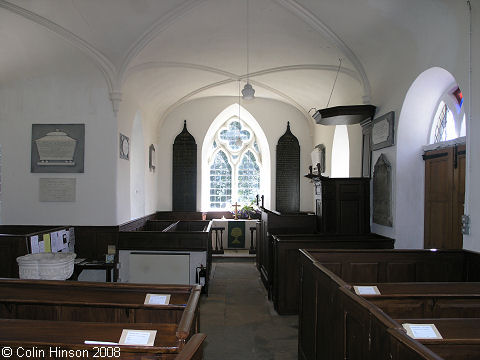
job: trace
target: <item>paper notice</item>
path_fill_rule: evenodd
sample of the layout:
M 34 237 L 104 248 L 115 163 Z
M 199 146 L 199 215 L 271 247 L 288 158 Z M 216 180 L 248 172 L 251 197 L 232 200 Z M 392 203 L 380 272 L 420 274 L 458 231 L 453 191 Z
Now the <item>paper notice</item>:
M 168 305 L 170 300 L 170 295 L 168 294 L 147 294 L 145 300 L 144 304 L 153 305 Z
M 354 289 L 357 295 L 380 295 L 380 293 L 377 286 L 354 286 Z
M 415 339 L 442 339 L 442 337 L 434 324 L 413 324 L 405 323 L 401 325 L 406 329 L 409 336 Z
M 147 346 L 153 346 L 157 330 L 141 330 L 123 329 L 121 337 L 119 343 L 121 345 L 126 345 Z
M 38 235 L 35 235 L 30 238 L 31 249 L 31 253 L 38 253 L 40 252 L 39 245 L 39 239 Z
M 43 234 L 44 250 L 44 252 L 51 252 L 51 241 L 50 234 Z

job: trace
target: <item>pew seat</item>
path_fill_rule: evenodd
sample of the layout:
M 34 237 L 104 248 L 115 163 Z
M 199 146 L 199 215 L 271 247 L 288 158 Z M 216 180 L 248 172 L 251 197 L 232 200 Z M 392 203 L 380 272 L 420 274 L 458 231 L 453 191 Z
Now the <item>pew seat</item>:
M 0 279 L 0 317 L 10 319 L 46 320 L 118 323 L 144 323 L 171 324 L 175 326 L 178 339 L 184 341 L 199 330 L 199 301 L 201 289 L 199 285 L 153 285 L 85 282 Z M 146 293 L 161 294 L 171 294 L 169 305 L 144 305 Z
M 434 318 L 418 319 L 415 318 L 411 319 L 395 319 L 399 323 L 423 323 L 434 324 L 444 339 L 417 339 L 417 341 L 429 348 L 443 359 L 452 360 L 475 360 L 480 358 L 480 318 L 459 319 L 455 318 L 442 319 Z
M 46 321 L 15 319 L 0 319 L 0 347 L 7 347 L 12 348 L 14 356 L 10 359 L 19 359 L 31 354 L 29 357 L 44 358 L 49 359 L 70 357 L 83 358 L 105 357 L 106 353 L 111 358 L 115 358 L 119 354 L 120 358 L 131 359 L 175 359 L 185 345 L 176 338 L 176 324 L 130 323 L 71 322 L 59 321 Z M 146 330 L 157 330 L 154 346 L 123 346 L 87 345 L 83 342 L 87 340 L 118 343 L 123 329 Z M 61 350 L 71 353 L 62 353 L 67 355 L 62 355 Z

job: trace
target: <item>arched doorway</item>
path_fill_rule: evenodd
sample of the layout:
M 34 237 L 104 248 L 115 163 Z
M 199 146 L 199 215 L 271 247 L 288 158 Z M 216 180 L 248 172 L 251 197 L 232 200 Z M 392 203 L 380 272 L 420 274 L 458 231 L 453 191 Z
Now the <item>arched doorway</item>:
M 424 248 L 425 224 L 423 220 L 425 216 L 425 165 L 422 155 L 424 151 L 424 146 L 430 142 L 432 123 L 442 98 L 444 94 L 457 88 L 458 84 L 453 76 L 447 71 L 438 67 L 433 67 L 420 74 L 412 84 L 407 93 L 400 113 L 397 132 L 397 146 L 395 184 L 396 182 L 395 216 L 396 248 Z

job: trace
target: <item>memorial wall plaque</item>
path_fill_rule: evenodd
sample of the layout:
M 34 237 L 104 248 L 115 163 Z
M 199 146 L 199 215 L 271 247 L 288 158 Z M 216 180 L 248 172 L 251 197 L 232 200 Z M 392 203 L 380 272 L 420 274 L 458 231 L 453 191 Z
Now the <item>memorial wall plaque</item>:
M 381 154 L 374 167 L 373 182 L 373 222 L 382 225 L 392 227 L 392 171 L 391 166 L 385 154 Z
M 84 172 L 84 160 L 85 124 L 32 124 L 31 164 L 31 173 L 80 173 Z
M 175 138 L 173 146 L 173 165 L 172 172 L 173 176 L 172 183 L 172 211 L 196 211 L 197 163 L 197 146 L 194 138 L 187 130 L 186 121 L 185 119 L 183 131 Z
M 289 121 L 285 134 L 281 136 L 278 142 L 276 150 L 276 210 L 283 213 L 288 213 L 299 212 L 300 206 L 300 148 L 298 139 L 291 133 Z
M 76 198 L 76 178 L 39 178 L 39 202 L 75 202 Z

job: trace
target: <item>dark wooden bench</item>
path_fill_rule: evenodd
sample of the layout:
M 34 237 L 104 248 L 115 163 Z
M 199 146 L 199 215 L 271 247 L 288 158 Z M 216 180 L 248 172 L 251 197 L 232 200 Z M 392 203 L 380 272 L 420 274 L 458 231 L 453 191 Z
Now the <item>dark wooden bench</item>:
M 434 318 L 432 319 L 397 319 L 397 323 L 423 323 L 434 324 L 443 338 L 444 339 L 431 339 L 427 340 L 421 339 L 416 340 L 443 359 L 456 360 L 475 360 L 480 358 L 480 318 L 458 319 L 453 318 L 443 319 Z
M 453 283 L 394 283 L 360 284 L 364 286 L 375 285 L 379 289 L 380 295 L 365 295 L 364 298 L 387 313 L 390 317 L 399 318 L 404 317 L 427 318 L 480 318 L 480 283 Z
M 176 324 L 138 323 L 110 323 L 90 322 L 46 321 L 15 319 L 0 319 L 0 347 L 7 347 L 12 349 L 13 353 L 12 359 L 24 358 L 31 353 L 29 357 L 50 359 L 61 358 L 112 358 L 135 359 L 174 359 L 180 354 L 184 347 L 183 343 L 179 341 L 176 335 Z M 85 340 L 118 343 L 123 329 L 144 330 L 156 330 L 156 337 L 153 346 L 93 345 L 85 344 Z
M 390 340 L 387 329 L 396 328 L 402 329 L 391 317 L 450 317 L 477 317 L 480 303 L 479 292 L 480 284 L 474 282 L 478 276 L 475 272 L 477 268 L 478 254 L 466 251 L 390 251 L 374 250 L 370 252 L 359 250 L 354 251 L 302 250 L 301 265 L 301 283 L 299 337 L 299 359 L 332 358 L 351 358 L 354 353 L 361 354 L 359 358 L 377 359 L 394 358 L 395 351 L 404 351 L 406 347 L 398 344 L 399 339 Z M 376 285 L 383 295 L 359 296 L 354 293 L 352 287 L 356 280 L 362 285 Z M 409 282 L 393 284 L 383 283 L 392 279 Z M 398 269 L 411 270 L 406 273 L 394 273 Z M 441 271 L 432 271 L 429 265 L 434 269 L 445 268 Z M 428 281 L 441 281 L 432 284 Z M 451 279 L 457 283 L 448 283 Z M 361 269 L 367 269 L 363 274 Z
M 389 238 L 375 234 L 360 234 L 356 235 L 334 234 L 299 234 L 283 235 L 273 235 L 273 260 L 274 264 L 272 278 L 272 297 L 275 308 L 278 313 L 282 315 L 298 314 L 298 308 L 299 304 L 298 299 L 300 275 L 300 270 L 299 262 L 300 254 L 299 249 L 393 249 L 394 245 L 394 239 Z
M 273 260 L 273 235 L 277 234 L 314 233 L 316 230 L 316 215 L 309 213 L 282 213 L 274 211 L 261 207 L 261 216 L 260 225 L 257 229 L 256 265 L 260 273 L 261 279 L 268 292 L 269 299 L 272 295 L 273 269 L 274 265 Z
M 199 310 L 200 286 L 145 285 L 137 284 L 50 281 L 30 280 L 5 280 L 0 280 L 0 318 L 40 320 L 71 321 L 116 323 L 143 323 L 174 324 L 177 328 L 176 332 L 178 340 L 184 342 L 193 334 L 199 332 Z M 170 294 L 170 305 L 144 305 L 146 293 L 161 294 Z

